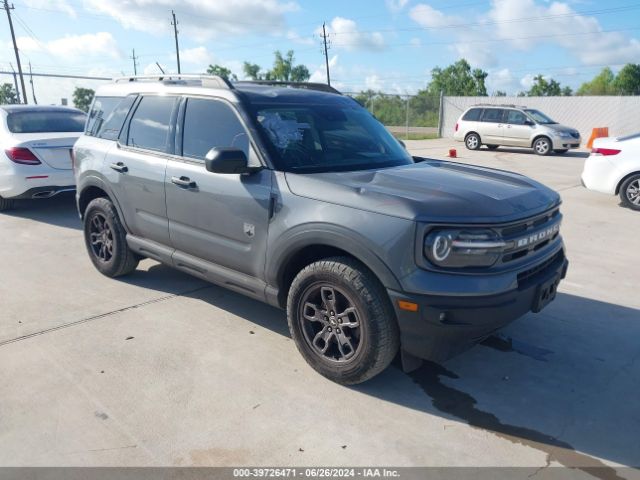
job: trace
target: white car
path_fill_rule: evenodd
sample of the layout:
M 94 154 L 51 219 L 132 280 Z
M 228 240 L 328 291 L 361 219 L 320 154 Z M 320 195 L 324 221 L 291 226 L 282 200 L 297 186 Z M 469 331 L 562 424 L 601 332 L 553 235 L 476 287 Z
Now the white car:
M 582 175 L 582 183 L 588 189 L 612 195 L 619 195 L 624 205 L 634 210 L 640 210 L 640 133 L 628 136 L 615 138 L 613 137 L 596 139 L 593 145 L 592 153 L 585 163 Z
M 0 110 L 0 206 L 0 211 L 10 209 L 16 199 L 39 198 L 49 198 L 61 192 L 75 190 L 75 183 L 73 175 L 71 153 L 74 143 L 84 130 L 86 116 L 81 110 L 65 107 L 18 105 L 1 105 Z

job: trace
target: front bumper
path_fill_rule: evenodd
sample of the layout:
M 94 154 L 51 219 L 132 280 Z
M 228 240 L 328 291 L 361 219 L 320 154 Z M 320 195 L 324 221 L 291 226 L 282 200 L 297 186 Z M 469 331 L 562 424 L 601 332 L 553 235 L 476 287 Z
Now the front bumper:
M 412 362 L 405 359 L 423 359 L 438 362 L 442 362 L 468 349 L 495 331 L 538 307 L 537 302 L 540 296 L 540 286 L 565 278 L 568 267 L 568 262 L 562 250 L 556 254 L 535 274 L 526 278 L 516 289 L 501 294 L 486 296 L 462 296 L 456 297 L 408 294 L 391 290 L 388 291 L 396 312 L 401 335 L 401 345 L 405 369 Z M 400 309 L 398 302 L 402 300 L 418 304 L 417 313 Z M 555 284 L 552 292 L 555 297 Z
M 580 148 L 581 144 L 581 138 L 567 137 L 553 137 L 552 141 L 554 150 L 576 149 Z

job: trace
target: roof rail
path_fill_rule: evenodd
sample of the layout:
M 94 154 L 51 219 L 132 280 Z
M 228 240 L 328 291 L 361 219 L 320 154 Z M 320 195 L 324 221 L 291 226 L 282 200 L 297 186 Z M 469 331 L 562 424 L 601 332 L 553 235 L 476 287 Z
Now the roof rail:
M 257 85 L 276 86 L 297 88 L 320 91 L 342 95 L 342 93 L 329 85 L 323 83 L 301 82 L 274 81 L 266 80 L 252 80 L 250 81 L 238 81 L 233 83 L 236 85 Z
M 200 86 L 212 88 L 233 89 L 233 85 L 226 79 L 222 77 L 213 75 L 175 74 L 163 74 L 159 75 L 141 75 L 120 77 L 114 79 L 115 83 L 138 82 L 161 82 L 166 84 L 194 82 L 200 82 Z
M 518 108 L 525 109 L 529 107 L 525 106 L 520 106 L 512 104 L 498 104 L 482 103 L 473 105 L 477 107 L 482 106 L 499 107 L 514 108 Z

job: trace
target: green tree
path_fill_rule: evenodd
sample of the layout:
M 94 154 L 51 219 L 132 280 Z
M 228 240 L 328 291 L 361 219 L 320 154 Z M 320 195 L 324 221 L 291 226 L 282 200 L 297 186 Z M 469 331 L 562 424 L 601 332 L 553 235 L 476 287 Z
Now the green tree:
M 9 83 L 5 83 L 0 86 L 0 104 L 17 104 L 17 95 L 15 90 L 13 86 Z
M 573 91 L 571 87 L 567 86 L 566 86 L 562 88 L 561 96 L 573 96 Z
M 226 79 L 230 81 L 238 81 L 237 76 L 229 69 L 225 67 L 215 64 L 217 65 L 209 65 L 207 70 L 207 74 L 211 75 L 215 75 Z
M 243 70 L 245 77 L 246 77 L 252 80 L 261 80 L 265 78 L 261 72 L 261 68 L 259 65 L 250 63 L 245 61 L 243 65 Z
M 585 96 L 604 95 L 614 95 L 616 89 L 614 83 L 616 79 L 612 71 L 609 67 L 606 67 L 594 78 L 590 82 L 586 82 L 581 85 L 577 92 L 577 95 Z
M 493 96 L 496 97 L 505 97 L 507 96 L 506 92 L 499 90 L 495 92 L 494 92 Z
M 95 91 L 91 89 L 76 87 L 73 93 L 73 102 L 75 107 L 83 111 L 88 112 L 92 101 L 95 94 Z
M 441 91 L 445 95 L 452 96 L 487 96 L 487 92 L 485 83 L 488 73 L 480 69 L 472 69 L 470 65 L 464 58 L 443 69 L 439 67 L 434 68 L 431 73 L 432 78 L 426 89 L 430 95 L 439 95 Z
M 534 79 L 534 83 L 527 93 L 527 96 L 562 96 L 562 89 L 560 85 L 556 80 L 552 79 L 548 80 L 541 75 L 537 75 Z
M 617 75 L 613 83 L 615 93 L 619 95 L 640 95 L 640 64 L 626 64 Z

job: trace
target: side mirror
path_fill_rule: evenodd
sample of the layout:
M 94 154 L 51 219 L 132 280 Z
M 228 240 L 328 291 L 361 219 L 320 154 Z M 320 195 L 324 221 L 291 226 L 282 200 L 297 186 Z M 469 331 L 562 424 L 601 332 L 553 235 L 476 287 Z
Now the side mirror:
M 524 124 L 528 126 L 534 126 L 535 124 L 536 123 L 530 120 L 525 120 Z
M 214 173 L 225 174 L 245 174 L 252 173 L 262 168 L 260 167 L 249 167 L 248 160 L 244 151 L 236 148 L 230 147 L 229 148 L 215 147 L 208 152 L 205 158 L 205 163 L 207 171 Z

